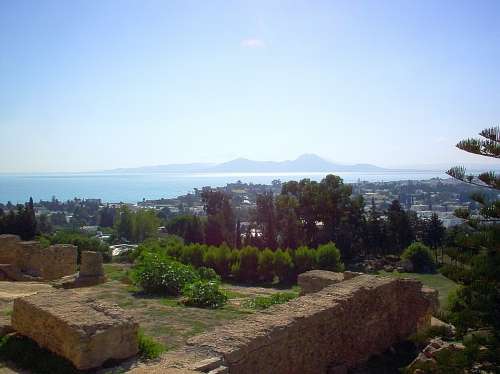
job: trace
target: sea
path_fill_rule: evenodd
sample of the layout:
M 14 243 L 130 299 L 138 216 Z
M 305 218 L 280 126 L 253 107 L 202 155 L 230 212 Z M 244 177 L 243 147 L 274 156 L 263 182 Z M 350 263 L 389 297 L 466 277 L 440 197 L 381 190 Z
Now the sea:
M 144 199 L 172 198 L 192 192 L 197 188 L 201 188 L 206 186 L 219 187 L 239 181 L 246 183 L 261 184 L 271 184 L 272 180 L 288 181 L 306 178 L 319 181 L 328 174 L 337 174 L 347 183 L 353 183 L 362 181 L 377 182 L 416 180 L 424 180 L 434 178 L 448 178 L 442 171 L 388 171 L 368 173 L 364 172 L 334 172 L 288 173 L 144 173 L 55 173 L 33 174 L 0 174 L 0 202 L 5 203 L 9 201 L 14 204 L 26 202 L 31 196 L 35 201 L 42 200 L 49 200 L 55 197 L 60 200 L 66 200 L 76 198 L 92 198 L 101 199 L 105 202 L 116 202 L 135 203 Z

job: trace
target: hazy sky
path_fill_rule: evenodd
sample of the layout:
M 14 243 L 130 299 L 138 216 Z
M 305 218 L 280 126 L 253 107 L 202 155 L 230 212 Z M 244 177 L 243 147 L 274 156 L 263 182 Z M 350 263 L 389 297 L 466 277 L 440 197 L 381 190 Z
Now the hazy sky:
M 220 162 L 241 156 L 261 160 L 292 159 L 302 153 L 316 153 L 331 160 L 348 163 L 363 162 L 387 166 L 483 160 L 453 149 L 457 140 L 476 134 L 480 129 L 500 123 L 500 1 L 417 0 L 373 1 L 202 1 L 97 0 L 93 1 L 1 0 L 0 9 L 0 172 L 25 171 L 75 171 L 199 161 Z

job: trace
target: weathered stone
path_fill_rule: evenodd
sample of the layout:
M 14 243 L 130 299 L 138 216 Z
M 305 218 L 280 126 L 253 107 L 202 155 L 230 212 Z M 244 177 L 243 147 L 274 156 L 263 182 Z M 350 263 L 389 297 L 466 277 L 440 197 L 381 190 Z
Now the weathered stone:
M 2 264 L 2 276 L 7 279 L 23 281 L 30 280 L 52 280 L 76 273 L 77 255 L 77 248 L 72 245 L 65 245 L 63 244 L 53 245 L 47 248 L 42 248 L 39 242 L 33 241 L 20 241 L 19 237 L 11 235 L 0 235 L 0 264 Z
M 241 320 L 217 328 L 213 331 L 190 339 L 187 345 L 193 350 L 209 353 L 214 357 L 223 357 L 224 365 L 232 372 L 240 374 L 258 373 L 263 374 L 302 374 L 325 373 L 330 368 L 343 365 L 347 368 L 353 367 L 375 354 L 380 354 L 396 343 L 406 338 L 417 330 L 425 321 L 430 320 L 431 301 L 421 292 L 422 285 L 418 281 L 366 275 L 361 275 L 349 280 L 330 285 L 319 292 L 300 297 L 285 304 L 273 306 L 266 313 L 256 314 Z
M 460 344 L 448 343 L 439 338 L 433 338 L 429 343 L 408 367 L 406 372 L 416 374 L 422 372 L 427 372 L 431 369 L 434 373 L 437 367 L 437 362 L 436 357 L 442 353 L 446 351 L 459 351 L 464 349 L 464 345 Z
M 219 357 L 212 357 L 214 358 L 210 358 L 197 362 L 191 366 L 190 370 L 191 369 L 195 371 L 200 371 L 204 372 L 212 370 L 217 368 L 222 365 L 222 359 Z
M 341 273 L 337 273 L 328 271 L 320 270 L 313 270 L 303 273 L 299 274 L 298 279 L 298 284 L 301 290 L 301 295 L 306 295 L 312 293 L 317 292 L 321 290 L 327 286 L 340 282 L 344 281 L 344 275 Z
M 138 324 L 119 307 L 100 303 L 94 299 L 81 297 L 71 291 L 57 290 L 48 294 L 40 293 L 15 300 L 12 317 L 12 326 L 18 332 L 34 340 L 41 346 L 71 361 L 76 368 L 84 370 L 97 367 L 110 359 L 124 359 L 135 355 L 138 351 L 137 334 Z
M 98 277 L 104 275 L 103 263 L 103 259 L 101 253 L 89 251 L 83 251 L 81 254 L 81 260 L 79 276 Z
M 11 316 L 4 316 L 0 315 L 0 337 L 1 337 L 14 331 L 11 324 L 10 317 Z

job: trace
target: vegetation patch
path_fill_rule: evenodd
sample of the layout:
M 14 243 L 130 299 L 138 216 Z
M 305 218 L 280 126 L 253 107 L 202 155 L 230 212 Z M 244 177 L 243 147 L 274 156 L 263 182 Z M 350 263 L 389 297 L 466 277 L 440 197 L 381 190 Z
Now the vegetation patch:
M 162 344 L 151 337 L 145 334 L 141 328 L 138 333 L 138 338 L 139 354 L 142 358 L 147 359 L 155 359 L 159 357 L 162 353 L 166 351 L 166 347 Z
M 269 296 L 259 296 L 251 299 L 244 303 L 244 307 L 251 309 L 263 310 L 268 308 L 274 305 L 286 303 L 287 302 L 298 297 L 298 294 L 295 292 L 279 292 Z

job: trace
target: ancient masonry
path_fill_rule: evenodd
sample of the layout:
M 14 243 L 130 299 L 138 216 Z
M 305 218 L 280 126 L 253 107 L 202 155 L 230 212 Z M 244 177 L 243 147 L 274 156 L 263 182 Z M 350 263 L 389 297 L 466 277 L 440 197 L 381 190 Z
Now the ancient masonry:
M 71 361 L 77 369 L 83 370 L 98 367 L 108 360 L 113 359 L 119 360 L 134 356 L 138 351 L 137 335 L 138 329 L 138 323 L 123 310 L 116 306 L 102 303 L 90 298 L 84 298 L 67 289 L 47 292 L 41 292 L 37 294 L 15 299 L 11 321 L 13 329 L 19 333 L 29 337 L 35 341 L 41 346 Z
M 12 235 L 0 235 L 0 280 L 13 280 L 17 281 L 38 280 L 54 280 L 72 274 L 76 273 L 77 261 L 77 248 L 72 245 L 52 245 L 47 248 L 42 248 L 39 242 L 33 241 L 21 241 L 18 236 Z
M 423 287 L 419 281 L 349 273 L 343 275 L 323 272 L 325 288 L 305 295 L 285 304 L 274 306 L 265 313 L 260 313 L 218 328 L 211 332 L 191 338 L 183 351 L 178 353 L 177 357 L 185 357 L 177 362 L 171 358 L 158 365 L 135 369 L 134 373 L 175 373 L 180 367 L 186 372 L 232 373 L 243 374 L 307 374 L 344 372 L 367 359 L 372 355 L 382 353 L 394 344 L 404 339 L 421 328 L 429 325 L 432 312 L 437 305 L 437 292 Z M 299 279 L 302 285 L 315 290 L 321 282 L 321 272 L 305 273 Z M 193 365 L 193 356 L 198 362 Z M 200 362 L 200 356 L 205 358 Z

